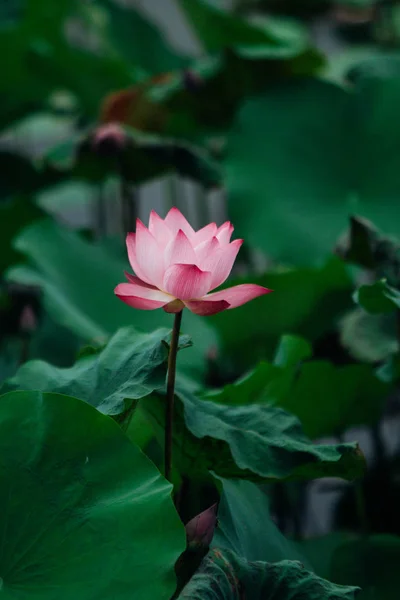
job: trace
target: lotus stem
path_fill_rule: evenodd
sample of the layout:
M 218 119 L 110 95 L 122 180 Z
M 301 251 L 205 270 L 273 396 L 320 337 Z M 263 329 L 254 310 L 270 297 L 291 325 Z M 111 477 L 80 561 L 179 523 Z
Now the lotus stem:
M 95 210 L 95 233 L 98 238 L 103 239 L 107 234 L 107 206 L 105 194 L 105 186 L 103 182 L 99 186 L 96 193 Z
M 176 364 L 179 338 L 182 316 L 182 311 L 175 314 L 174 324 L 172 333 L 168 359 L 167 392 L 166 405 L 165 438 L 165 467 L 164 472 L 165 478 L 171 482 L 172 458 L 173 430 L 174 404 L 175 383 L 176 373 Z
M 120 187 L 121 191 L 121 198 L 122 230 L 125 235 L 134 230 L 135 221 L 138 214 L 139 202 L 138 191 L 134 189 L 121 177 Z
M 363 536 L 367 536 L 369 531 L 368 517 L 364 492 L 363 483 L 362 481 L 355 481 L 354 486 L 355 502 L 361 535 Z

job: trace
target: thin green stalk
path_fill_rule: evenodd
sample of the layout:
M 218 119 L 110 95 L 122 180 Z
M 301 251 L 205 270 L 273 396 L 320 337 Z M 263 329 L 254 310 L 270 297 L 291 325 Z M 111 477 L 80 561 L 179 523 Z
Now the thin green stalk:
M 397 340 L 400 347 L 400 309 L 397 309 L 396 312 L 396 332 Z
M 362 536 L 367 536 L 369 529 L 367 513 L 364 493 L 363 484 L 362 480 L 354 482 L 354 488 L 356 507 Z
M 369 527 L 367 510 L 363 483 L 363 479 L 354 481 L 352 485 L 354 493 L 354 497 L 356 513 L 359 523 L 361 534 L 363 536 L 368 536 Z M 341 444 L 345 442 L 343 433 L 342 431 L 337 434 L 338 440 Z
M 171 208 L 178 205 L 178 183 L 176 179 L 176 173 L 170 173 L 167 177 L 164 186 L 166 207 L 165 205 L 166 213 Z
M 164 208 L 167 212 L 172 206 L 177 208 L 187 216 L 188 206 L 188 200 L 187 195 L 185 189 L 185 182 L 181 179 L 177 173 L 170 173 L 166 181 L 165 194 L 165 204 Z
M 289 518 L 290 513 L 291 515 L 291 509 L 286 487 L 285 483 L 279 482 L 274 485 L 273 491 L 274 503 L 274 510 L 276 515 L 278 528 L 284 533 L 287 533 L 287 529 Z
M 386 471 L 387 465 L 385 443 L 381 431 L 381 421 L 370 427 L 370 429 L 372 444 L 374 452 L 375 463 L 377 464 L 382 471 Z
M 174 324 L 172 333 L 168 359 L 167 393 L 166 404 L 165 438 L 165 467 L 164 472 L 165 478 L 171 482 L 172 458 L 173 426 L 174 406 L 175 379 L 176 377 L 176 364 L 179 338 L 182 316 L 182 311 L 175 314 Z
M 21 366 L 26 363 L 29 359 L 30 350 L 30 346 L 31 336 L 25 333 L 21 335 L 21 345 L 19 359 L 19 366 Z
M 194 183 L 195 199 L 195 207 L 197 215 L 198 221 L 198 226 L 201 227 L 205 226 L 206 224 L 210 222 L 209 207 L 207 201 L 207 195 L 206 191 L 204 187 L 201 183 Z
M 122 226 L 123 234 L 126 234 L 134 230 L 136 217 L 138 216 L 139 200 L 138 191 L 133 189 L 122 177 L 120 181 L 121 197 L 121 202 Z
M 95 233 L 100 239 L 104 238 L 107 234 L 107 208 L 105 194 L 104 183 L 100 183 L 97 189 L 96 195 L 95 208 Z

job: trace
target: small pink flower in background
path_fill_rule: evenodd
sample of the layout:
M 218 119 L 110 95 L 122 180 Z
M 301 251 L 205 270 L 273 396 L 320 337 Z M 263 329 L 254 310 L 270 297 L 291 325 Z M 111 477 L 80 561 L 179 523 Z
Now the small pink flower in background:
M 113 154 L 122 151 L 126 145 L 127 141 L 127 137 L 122 127 L 117 123 L 111 123 L 100 126 L 93 132 L 92 142 L 92 147 L 98 152 L 102 154 Z
M 208 293 L 223 284 L 229 275 L 243 240 L 229 241 L 234 229 L 228 221 L 218 228 L 216 224 L 212 223 L 196 232 L 177 208 L 172 208 L 163 220 L 154 210 L 150 213 L 149 229 L 138 219 L 135 233 L 129 233 L 126 239 L 129 261 L 136 276 L 125 273 L 129 283 L 118 284 L 114 292 L 123 302 L 137 309 L 150 310 L 161 308 L 170 313 L 177 313 L 186 307 L 194 313 L 204 316 L 215 314 L 224 310 L 237 307 L 259 296 L 269 293 L 272 290 L 253 284 L 243 284 L 212 293 Z
M 217 523 L 217 504 L 215 504 L 190 520 L 185 527 L 187 541 L 188 547 L 208 547 L 211 543 Z
M 35 313 L 33 309 L 30 305 L 25 305 L 21 313 L 20 320 L 20 331 L 23 333 L 32 333 L 36 330 L 37 326 L 37 318 Z

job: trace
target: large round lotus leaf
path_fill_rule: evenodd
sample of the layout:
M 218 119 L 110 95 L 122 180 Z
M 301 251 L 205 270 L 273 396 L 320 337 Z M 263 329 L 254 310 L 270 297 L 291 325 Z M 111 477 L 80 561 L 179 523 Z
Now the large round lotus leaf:
M 86 403 L 71 397 L 37 392 L 13 392 L 0 396 L 0 598 L 6 600 L 139 600 L 170 598 L 175 588 L 174 563 L 185 547 L 184 531 L 171 500 L 171 487 L 141 451 L 128 440 L 114 421 Z
M 400 77 L 392 77 L 381 79 L 372 77 L 360 82 L 349 91 L 316 78 L 305 81 L 297 79 L 269 87 L 268 91 L 245 101 L 229 133 L 225 154 L 226 180 L 229 202 L 229 215 L 238 228 L 237 235 L 280 261 L 296 264 L 315 264 L 335 246 L 338 238 L 348 225 L 349 216 L 355 214 L 365 217 L 392 235 L 400 235 L 398 192 L 400 183 L 399 150 L 400 121 L 397 116 L 400 99 Z

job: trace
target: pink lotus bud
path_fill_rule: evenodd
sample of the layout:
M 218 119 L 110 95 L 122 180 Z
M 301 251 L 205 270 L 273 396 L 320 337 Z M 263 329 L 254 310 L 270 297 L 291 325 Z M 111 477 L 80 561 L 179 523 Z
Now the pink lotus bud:
M 23 309 L 21 313 L 20 320 L 20 331 L 23 333 L 29 334 L 35 331 L 37 326 L 37 321 L 35 313 L 30 305 L 26 305 Z
M 192 70 L 188 69 L 183 72 L 182 76 L 183 78 L 183 83 L 186 90 L 190 92 L 196 92 L 203 86 L 204 82 L 203 78 L 199 74 Z
M 100 127 L 94 132 L 92 140 L 92 146 L 99 154 L 106 155 L 113 155 L 120 152 L 125 147 L 126 143 L 127 137 L 122 127 L 117 123 L 110 123 Z
M 206 356 L 207 360 L 212 361 L 216 361 L 218 358 L 218 348 L 216 345 L 212 345 L 214 346 L 209 347 L 207 351 Z
M 224 283 L 229 276 L 243 240 L 230 241 L 234 228 L 228 221 L 219 227 L 212 222 L 196 232 L 178 209 L 174 207 L 168 213 L 164 220 L 154 211 L 151 212 L 148 228 L 137 218 L 136 233 L 129 233 L 126 240 L 128 257 L 135 276 L 125 273 L 129 283 L 121 283 L 115 289 L 115 294 L 124 302 L 134 308 L 145 310 L 161 308 L 170 313 L 180 312 L 185 307 L 195 314 L 206 316 L 212 315 L 224 310 L 238 307 L 259 296 L 269 293 L 271 290 L 255 284 L 244 284 L 209 293 Z
M 185 527 L 188 546 L 197 546 L 208 547 L 212 540 L 217 522 L 217 504 L 215 504 L 210 507 L 189 521 Z

